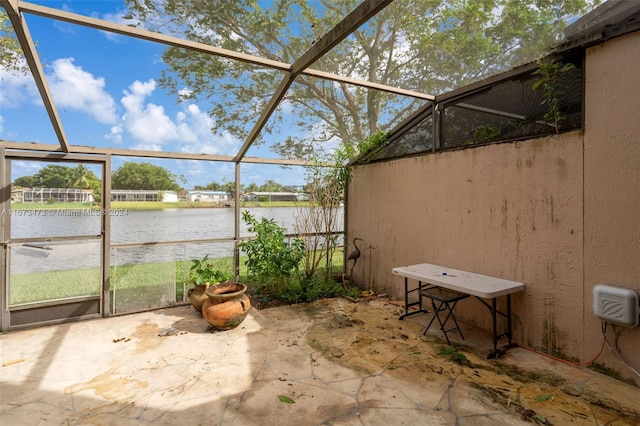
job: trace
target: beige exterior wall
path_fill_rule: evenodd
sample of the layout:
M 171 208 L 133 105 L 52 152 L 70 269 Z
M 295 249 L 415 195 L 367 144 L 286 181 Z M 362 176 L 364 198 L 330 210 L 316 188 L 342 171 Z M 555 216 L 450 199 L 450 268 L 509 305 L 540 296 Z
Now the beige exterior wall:
M 586 133 L 576 132 L 523 142 L 500 144 L 435 154 L 357 167 L 348 189 L 347 229 L 349 242 L 356 237 L 363 238 L 362 255 L 354 271 L 354 281 L 364 288 L 373 288 L 397 297 L 403 297 L 404 281 L 390 272 L 393 267 L 427 262 L 523 282 L 527 289 L 514 297 L 515 340 L 528 346 L 580 360 L 590 359 L 599 351 L 602 338 L 600 323 L 592 314 L 592 289 L 595 284 L 603 283 L 640 290 L 640 79 L 640 33 L 615 40 L 587 52 Z M 488 310 L 476 299 L 466 299 L 457 306 L 457 317 L 490 329 Z M 640 333 L 635 331 L 620 340 L 622 352 L 633 365 L 640 366 L 640 352 L 632 349 L 640 347 Z M 598 359 L 627 377 L 629 372 L 610 356 Z M 623 57 L 625 65 L 611 67 Z
M 584 304 L 585 318 L 584 337 L 586 354 L 594 354 L 598 352 L 601 340 L 600 323 L 591 313 L 590 298 L 594 285 L 605 284 L 633 289 L 640 293 L 640 31 L 587 50 L 586 111 L 584 169 L 584 276 L 585 297 Z M 640 370 L 640 329 L 636 329 L 632 334 L 619 339 L 619 346 L 622 353 L 636 370 Z M 622 372 L 626 371 L 606 348 L 604 358 L 608 365 Z

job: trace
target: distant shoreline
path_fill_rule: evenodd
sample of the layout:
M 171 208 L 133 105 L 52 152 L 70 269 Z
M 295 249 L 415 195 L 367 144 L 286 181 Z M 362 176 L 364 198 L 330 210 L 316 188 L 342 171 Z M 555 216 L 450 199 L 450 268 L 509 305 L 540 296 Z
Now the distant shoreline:
M 174 209 L 207 208 L 233 208 L 233 203 L 225 204 L 221 204 L 217 202 L 193 202 L 189 201 L 167 202 L 127 202 L 119 201 L 110 203 L 110 210 L 153 210 Z M 11 204 L 11 210 L 101 210 L 102 206 L 86 203 L 72 203 L 24 202 L 15 202 Z M 279 201 L 268 202 L 250 201 L 242 201 L 239 207 L 244 208 L 267 207 L 295 207 L 308 206 L 309 202 Z

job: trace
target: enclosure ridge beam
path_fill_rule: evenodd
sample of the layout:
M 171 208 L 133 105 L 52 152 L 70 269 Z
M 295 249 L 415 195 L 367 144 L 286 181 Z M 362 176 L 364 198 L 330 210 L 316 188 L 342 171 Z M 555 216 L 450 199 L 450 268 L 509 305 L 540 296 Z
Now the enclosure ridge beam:
M 0 3 L 4 8 L 11 22 L 41 97 L 57 137 L 60 144 L 60 148 L 65 152 L 69 152 L 69 145 L 56 107 L 34 44 L 28 29 L 27 23 L 21 14 L 18 7 L 18 0 L 0 0 Z
M 74 145 L 71 152 L 63 152 L 66 154 L 73 154 L 110 155 L 130 157 L 157 158 L 188 160 L 234 162 L 234 156 L 228 156 L 177 152 L 155 151 L 123 149 L 90 147 Z M 39 151 L 54 155 L 62 154 L 59 146 L 50 144 L 43 144 L 27 142 L 13 142 L 0 140 L 0 148 L 2 147 L 19 151 Z M 244 163 L 264 164 L 290 166 L 313 166 L 318 164 L 307 161 L 287 159 L 274 159 L 255 157 L 244 157 L 242 161 Z M 319 165 L 329 167 L 335 164 L 326 163 Z
M 406 96 L 414 98 L 427 100 L 431 101 L 435 100 L 435 96 L 419 92 L 417 92 L 383 84 L 359 80 L 353 78 L 340 76 L 326 72 L 312 69 L 306 69 L 300 73 L 304 75 L 323 79 L 352 85 L 360 87 L 378 90 L 389 93 Z
M 292 65 L 287 63 L 263 58 L 212 46 L 207 44 L 186 40 L 181 38 L 110 22 L 39 5 L 17 0 L 0 0 L 2 2 L 13 1 L 19 3 L 19 10 L 32 14 L 118 34 L 190 50 L 214 55 L 282 71 L 292 71 Z M 375 89 L 416 98 L 433 100 L 433 96 L 417 92 L 410 91 L 390 86 L 347 77 L 311 69 L 302 69 L 301 74 L 307 75 L 328 80 L 345 83 L 365 88 Z
M 243 158 L 248 150 L 256 139 L 277 107 L 296 77 L 290 73 L 286 76 L 285 76 L 272 96 L 267 105 L 262 111 L 257 121 L 240 149 L 234 158 L 234 162 L 238 163 L 243 160 Z
M 363 24 L 380 11 L 390 4 L 394 0 L 365 0 L 327 33 L 323 36 L 309 49 L 292 64 L 291 69 L 292 74 L 296 76 L 315 62 L 343 40 L 359 28 Z
M 286 63 L 262 58 L 255 56 L 212 46 L 207 44 L 192 41 L 148 30 L 141 29 L 121 24 L 114 23 L 99 19 L 25 2 L 20 2 L 20 10 L 44 17 L 114 33 L 160 43 L 227 58 L 237 60 L 248 63 L 265 66 L 271 68 L 289 71 L 291 66 Z

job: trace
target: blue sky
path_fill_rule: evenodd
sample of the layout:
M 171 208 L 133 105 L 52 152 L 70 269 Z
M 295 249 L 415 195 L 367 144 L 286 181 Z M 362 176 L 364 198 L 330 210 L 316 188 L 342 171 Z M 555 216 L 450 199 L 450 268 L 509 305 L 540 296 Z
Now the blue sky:
M 164 66 L 161 60 L 164 45 L 112 34 L 37 16 L 26 13 L 26 20 L 38 52 L 70 145 L 233 155 L 243 143 L 224 131 L 213 135 L 210 129 L 213 123 L 207 113 L 211 105 L 186 102 L 179 104 L 158 85 L 157 80 Z M 11 141 L 59 144 L 31 76 L 16 75 L 0 70 L 0 138 Z M 113 157 L 113 169 L 117 168 L 125 161 L 147 161 L 165 167 L 177 175 L 185 175 L 187 188 L 225 179 L 232 182 L 234 178 L 234 167 L 232 163 L 138 159 Z M 124 24 L 124 3 L 119 0 L 77 1 L 53 1 L 37 0 L 32 3 Z M 255 183 L 261 184 L 270 179 L 285 185 L 304 185 L 304 172 L 302 168 L 284 169 L 280 167 L 247 164 L 241 167 L 243 184 Z M 12 177 L 34 174 L 40 164 L 13 162 Z M 266 147 L 252 149 L 247 155 L 263 157 L 275 157 Z

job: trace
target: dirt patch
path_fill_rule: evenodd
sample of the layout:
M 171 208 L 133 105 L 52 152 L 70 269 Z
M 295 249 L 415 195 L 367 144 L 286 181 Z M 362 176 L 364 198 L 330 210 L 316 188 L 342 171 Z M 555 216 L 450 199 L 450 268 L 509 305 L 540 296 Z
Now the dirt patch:
M 566 378 L 548 369 L 527 369 L 509 362 L 508 359 L 488 360 L 485 351 L 468 346 L 455 344 L 447 345 L 442 339 L 432 335 L 422 336 L 422 327 L 416 323 L 397 320 L 397 305 L 378 299 L 353 301 L 335 298 L 333 302 L 321 301 L 305 305 L 305 312 L 315 320 L 306 335 L 307 343 L 318 352 L 313 355 L 314 359 L 321 356 L 343 367 L 359 371 L 363 370 L 372 375 L 383 375 L 410 383 L 430 383 L 443 380 L 460 381 L 481 393 L 486 401 L 518 414 L 523 420 L 541 425 L 562 424 L 586 425 L 615 423 L 624 425 L 640 424 L 640 414 L 632 408 L 623 406 L 605 395 L 576 391 L 580 388 L 572 380 L 570 375 Z
M 247 294 L 250 300 L 252 307 L 258 310 L 262 310 L 267 309 L 291 305 L 292 303 L 287 302 L 280 300 L 267 297 L 262 295 L 252 294 Z

